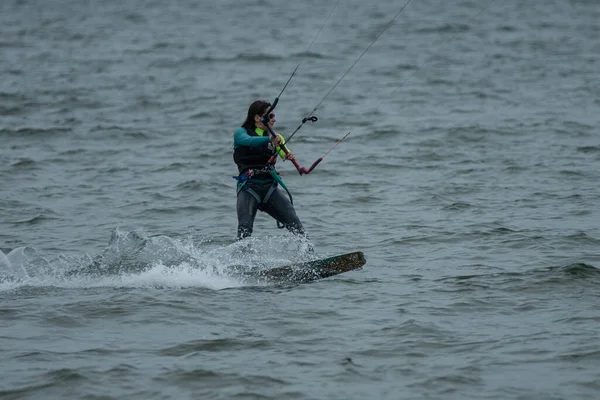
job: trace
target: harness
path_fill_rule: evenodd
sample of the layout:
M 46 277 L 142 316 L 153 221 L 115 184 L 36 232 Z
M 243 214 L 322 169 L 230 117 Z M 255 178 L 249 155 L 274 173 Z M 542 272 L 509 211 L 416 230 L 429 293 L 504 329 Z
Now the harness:
M 259 210 L 264 211 L 265 208 L 270 198 L 279 185 L 285 190 L 292 205 L 293 205 L 293 198 L 283 181 L 275 169 L 271 166 L 267 166 L 262 169 L 249 169 L 236 176 L 231 176 L 238 181 L 236 194 L 243 190 L 244 190 L 251 194 L 257 201 Z M 272 182 L 271 186 L 262 200 L 255 190 L 247 186 L 248 181 L 259 184 L 266 184 Z M 277 227 L 281 229 L 285 227 L 277 220 Z

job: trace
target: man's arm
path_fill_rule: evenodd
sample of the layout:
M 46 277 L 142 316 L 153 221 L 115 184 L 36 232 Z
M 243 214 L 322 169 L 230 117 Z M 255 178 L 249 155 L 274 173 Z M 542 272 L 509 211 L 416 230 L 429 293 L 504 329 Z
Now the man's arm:
M 268 143 L 270 139 L 268 136 L 249 136 L 245 128 L 240 127 L 235 130 L 234 135 L 234 149 L 242 146 L 247 147 L 258 147 Z

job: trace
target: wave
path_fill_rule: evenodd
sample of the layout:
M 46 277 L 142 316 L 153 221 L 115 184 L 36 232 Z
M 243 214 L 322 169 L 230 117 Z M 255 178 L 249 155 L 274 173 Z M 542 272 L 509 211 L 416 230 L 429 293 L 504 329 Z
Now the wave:
M 6 129 L 0 129 L 0 135 L 15 136 L 21 137 L 26 136 L 30 136 L 37 137 L 35 136 L 45 137 L 56 134 L 69 133 L 73 131 L 68 128 L 49 128 L 45 129 L 37 128 L 30 128 L 10 129 L 4 128 Z
M 467 24 L 458 23 L 454 24 L 446 23 L 436 27 L 432 27 L 417 29 L 416 32 L 421 34 L 436 33 L 458 33 L 470 31 L 472 27 Z
M 578 279 L 582 278 L 585 279 L 589 278 L 596 279 L 600 279 L 600 269 L 589 264 L 583 263 L 574 263 L 559 267 L 553 267 L 548 270 L 551 274 L 557 276 L 569 279 Z
M 499 272 L 465 275 L 441 278 L 439 281 L 456 285 L 459 290 L 471 290 L 479 288 L 494 289 L 513 292 L 550 291 L 558 293 L 563 289 L 569 292 L 575 288 L 581 288 L 585 286 L 597 287 L 600 283 L 600 268 L 584 262 L 576 262 L 565 265 L 539 268 L 523 272 Z
M 596 146 L 585 146 L 577 147 L 577 151 L 583 153 L 599 153 L 600 151 L 600 145 Z
M 230 242 L 223 245 L 222 241 L 204 238 L 198 244 L 190 240 L 174 239 L 165 235 L 149 236 L 140 231 L 122 232 L 116 229 L 112 232 L 108 246 L 94 257 L 87 254 L 71 256 L 61 255 L 50 259 L 29 246 L 18 247 L 5 254 L 0 250 L 0 291 L 14 290 L 24 287 L 59 287 L 76 288 L 99 287 L 173 287 L 177 288 L 202 287 L 216 290 L 244 286 L 261 286 L 267 283 L 257 281 L 255 272 L 274 267 L 308 260 L 315 257 L 308 252 L 307 243 L 291 235 L 259 239 L 251 238 L 238 242 Z
M 160 59 L 151 63 L 150 67 L 171 69 L 172 68 L 180 68 L 187 65 L 195 65 L 207 63 L 234 62 L 271 62 L 283 60 L 286 58 L 285 57 L 271 54 L 261 53 L 241 53 L 231 56 L 192 56 L 176 59 L 165 59 L 167 58 Z

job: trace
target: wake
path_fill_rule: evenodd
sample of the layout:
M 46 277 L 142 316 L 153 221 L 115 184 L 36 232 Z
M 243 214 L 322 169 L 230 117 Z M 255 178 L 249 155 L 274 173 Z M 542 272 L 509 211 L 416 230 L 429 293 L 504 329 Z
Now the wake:
M 140 231 L 122 232 L 114 229 L 107 247 L 94 257 L 87 254 L 76 256 L 60 255 L 50 258 L 27 246 L 14 249 L 7 254 L 0 251 L 0 291 L 14 290 L 25 286 L 73 288 L 107 287 L 156 288 L 206 288 L 215 290 L 260 285 L 249 272 L 272 268 L 277 266 L 314 259 L 315 255 L 308 251 L 309 245 L 298 238 L 288 235 L 280 237 L 252 238 L 224 245 L 220 244 L 215 245 L 209 237 L 197 243 L 190 240 L 174 239 L 164 235 L 149 236 Z

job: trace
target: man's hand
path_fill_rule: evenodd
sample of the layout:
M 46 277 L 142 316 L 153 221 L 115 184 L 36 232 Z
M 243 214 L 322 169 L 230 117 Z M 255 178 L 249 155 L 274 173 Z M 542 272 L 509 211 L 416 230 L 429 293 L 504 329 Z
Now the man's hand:
M 277 135 L 273 136 L 271 136 L 270 140 L 272 144 L 274 147 L 282 145 L 281 144 L 281 140 L 279 136 Z

